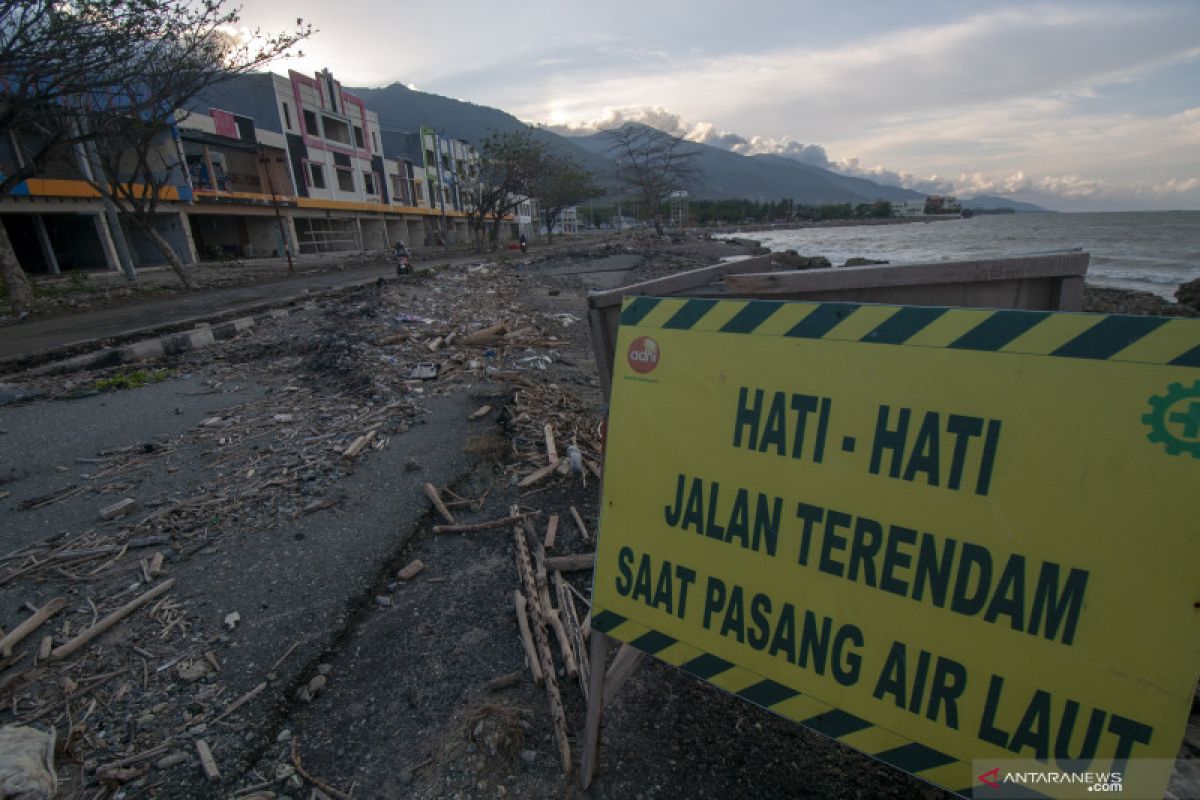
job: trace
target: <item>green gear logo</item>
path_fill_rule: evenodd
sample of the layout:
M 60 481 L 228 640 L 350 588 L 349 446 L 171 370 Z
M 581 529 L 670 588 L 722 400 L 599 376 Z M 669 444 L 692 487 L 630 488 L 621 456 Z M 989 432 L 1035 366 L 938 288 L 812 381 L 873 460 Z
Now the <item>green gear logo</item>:
M 1147 437 L 1150 442 L 1162 444 L 1168 454 L 1177 455 L 1186 452 L 1200 459 L 1200 379 L 1189 388 L 1180 383 L 1172 383 L 1165 394 L 1153 396 L 1148 400 L 1152 411 L 1143 415 L 1142 420 L 1150 429 Z

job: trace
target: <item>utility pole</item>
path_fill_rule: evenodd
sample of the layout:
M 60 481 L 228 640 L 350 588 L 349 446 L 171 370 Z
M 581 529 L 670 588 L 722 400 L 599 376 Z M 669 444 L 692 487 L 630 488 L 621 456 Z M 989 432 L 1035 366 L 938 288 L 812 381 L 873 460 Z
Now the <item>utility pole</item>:
M 445 205 L 445 184 L 442 163 L 441 140 L 443 132 L 433 132 L 436 168 L 437 166 L 440 212 L 440 225 L 443 249 L 448 249 L 447 220 Z
M 290 240 L 281 213 L 278 199 L 271 174 L 272 169 L 270 159 L 260 151 L 259 161 L 263 168 L 270 193 L 278 228 L 288 265 L 288 274 L 294 274 L 294 266 Z

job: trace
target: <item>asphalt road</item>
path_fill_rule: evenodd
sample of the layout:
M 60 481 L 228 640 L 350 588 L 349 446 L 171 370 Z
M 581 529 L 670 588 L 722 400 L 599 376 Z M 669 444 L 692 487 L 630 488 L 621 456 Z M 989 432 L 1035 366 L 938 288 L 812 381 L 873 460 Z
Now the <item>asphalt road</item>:
M 370 282 L 393 273 L 393 266 L 384 263 L 350 269 L 298 276 L 293 278 L 245 286 L 207 290 L 133 303 L 119 307 L 41 317 L 0 329 L 0 360 L 127 334 L 138 330 L 155 328 L 253 308 L 266 303 L 279 302 L 308 291 L 334 288 Z

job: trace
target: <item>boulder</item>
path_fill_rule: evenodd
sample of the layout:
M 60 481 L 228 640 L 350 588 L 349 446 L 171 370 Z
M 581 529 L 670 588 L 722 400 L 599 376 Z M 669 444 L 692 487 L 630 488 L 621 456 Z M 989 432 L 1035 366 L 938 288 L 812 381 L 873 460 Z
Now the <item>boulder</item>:
M 794 250 L 788 250 L 781 253 L 773 254 L 772 263 L 800 270 L 823 268 L 828 268 L 832 266 L 830 261 L 822 256 L 801 256 Z
M 1189 282 L 1180 285 L 1175 294 L 1176 299 L 1182 305 L 1187 306 L 1200 311 L 1200 277 Z

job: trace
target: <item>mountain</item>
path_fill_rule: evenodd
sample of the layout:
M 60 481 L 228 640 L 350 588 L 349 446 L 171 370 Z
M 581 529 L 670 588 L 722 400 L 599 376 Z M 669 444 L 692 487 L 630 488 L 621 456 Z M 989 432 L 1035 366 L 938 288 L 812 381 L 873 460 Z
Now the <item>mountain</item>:
M 712 146 L 689 142 L 682 146 L 688 151 L 696 153 L 696 164 L 702 173 L 695 186 L 689 187 L 689 194 L 696 199 L 748 199 L 762 202 L 790 198 L 800 204 L 859 203 L 880 201 L 924 200 L 925 194 L 897 187 L 884 186 L 865 179 L 846 176 L 787 157 L 767 154 L 746 156 Z M 569 139 L 590 151 L 598 154 L 607 152 L 608 142 L 603 133 Z
M 789 198 L 800 204 L 863 203 L 879 200 L 899 201 L 925 198 L 921 193 L 843 175 L 792 159 L 774 155 L 745 156 L 712 146 L 689 142 L 683 146 L 695 153 L 701 176 L 688 190 L 692 199 L 745 199 L 771 201 Z M 491 131 L 508 132 L 530 129 L 528 125 L 510 114 L 497 109 L 415 90 L 398 83 L 381 88 L 348 88 L 378 114 L 384 132 L 416 131 L 422 126 L 430 126 L 478 145 Z M 612 185 L 615 166 L 608 152 L 608 142 L 602 134 L 568 138 L 535 126 L 533 136 L 561 154 L 573 157 L 598 177 L 602 185 Z
M 1031 203 L 1016 201 L 1004 197 L 988 195 L 977 195 L 969 199 L 960 199 L 960 203 L 963 208 L 975 210 L 1002 209 L 1010 209 L 1016 212 L 1051 212 L 1051 210 Z
M 455 138 L 463 139 L 477 145 L 493 130 L 504 133 L 530 129 L 529 125 L 501 110 L 411 89 L 398 82 L 382 88 L 347 88 L 349 92 L 361 98 L 370 109 L 378 113 L 381 127 L 386 131 L 417 132 L 421 126 L 433 127 Z M 572 156 L 590 171 L 599 175 L 611 174 L 614 168 L 608 159 L 580 147 L 573 140 L 539 128 L 532 128 L 533 136 L 562 155 Z

